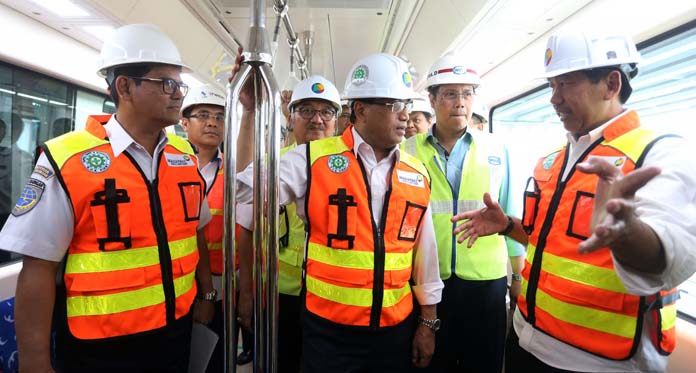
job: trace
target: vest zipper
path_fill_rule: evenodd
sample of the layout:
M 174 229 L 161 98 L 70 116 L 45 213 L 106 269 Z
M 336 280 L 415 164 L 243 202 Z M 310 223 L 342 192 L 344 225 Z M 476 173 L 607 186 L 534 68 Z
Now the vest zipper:
M 158 244 L 158 250 L 160 267 L 162 275 L 162 282 L 165 299 L 166 319 L 168 325 L 175 321 L 175 298 L 176 298 L 173 281 L 172 264 L 171 256 L 168 243 L 167 235 L 161 208 L 161 203 L 158 191 L 158 184 L 159 180 L 155 179 L 152 183 L 147 183 L 149 190 L 153 224 Z
M 458 214 L 457 201 L 458 203 L 458 192 L 455 198 L 455 193 L 454 189 L 451 184 L 450 184 L 446 174 L 443 170 L 441 166 L 437 154 L 433 157 L 437 167 L 443 175 L 450 189 L 452 196 L 452 206 L 453 216 Z M 456 264 L 456 236 L 452 233 L 451 246 L 451 274 L 456 276 L 455 270 Z M 452 223 L 452 232 L 456 227 L 456 223 Z

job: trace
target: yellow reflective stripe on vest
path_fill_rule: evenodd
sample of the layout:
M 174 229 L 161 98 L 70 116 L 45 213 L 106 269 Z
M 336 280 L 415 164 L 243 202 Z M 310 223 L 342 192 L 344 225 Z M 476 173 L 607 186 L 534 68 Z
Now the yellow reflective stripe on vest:
M 65 274 L 90 273 L 105 272 L 138 268 L 154 265 L 159 263 L 159 254 L 157 245 L 143 248 L 134 248 L 125 250 L 113 251 L 106 251 L 94 253 L 84 253 L 68 255 Z M 188 238 L 171 242 L 169 244 L 172 260 L 184 257 L 194 253 L 197 249 L 197 244 L 196 237 L 193 236 Z
M 424 175 L 430 185 L 430 176 L 428 171 L 424 164 L 420 160 L 414 156 L 408 153 L 402 152 L 400 155 L 400 161 L 414 169 L 423 175 Z
M 312 149 L 310 153 L 310 164 L 312 164 L 318 159 L 327 155 L 340 154 L 346 151 L 350 150 L 343 141 L 343 139 L 339 136 L 334 137 L 325 138 L 320 141 L 314 141 L 310 144 Z M 308 144 L 305 146 L 309 146 L 309 142 Z
M 308 259 L 338 267 L 355 269 L 374 270 L 374 253 L 371 251 L 339 250 L 309 242 L 308 245 Z M 412 261 L 412 250 L 405 253 L 385 253 L 385 270 L 401 270 L 410 268 Z
M 586 285 L 605 290 L 620 293 L 628 293 L 613 269 L 604 268 L 576 261 L 550 254 L 545 252 L 542 264 L 542 271 L 552 274 L 558 277 Z M 528 258 L 534 258 L 536 247 L 530 243 L 527 248 L 528 252 Z
M 641 127 L 639 127 L 622 135 L 610 142 L 603 142 L 603 145 L 613 147 L 619 150 L 631 159 L 635 163 L 642 154 L 649 143 L 656 139 L 659 135 L 655 132 Z
M 223 215 L 224 211 L 223 209 L 216 209 L 210 208 L 211 215 Z
M 57 166 L 60 170 L 70 157 L 83 151 L 89 149 L 108 143 L 108 141 L 98 138 L 86 130 L 82 130 L 70 133 L 45 142 L 45 145 L 49 150 L 53 159 L 56 163 Z
M 206 244 L 209 250 L 221 250 L 223 245 L 222 243 L 214 243 L 210 242 Z
M 430 203 L 432 214 L 446 214 L 453 215 L 453 204 L 451 200 L 438 201 L 434 201 L 431 199 Z M 485 206 L 481 200 L 458 200 L 457 203 L 457 212 L 460 213 L 477 210 Z
M 568 323 L 630 339 L 634 338 L 636 321 L 635 317 L 584 307 L 563 302 L 553 297 L 539 289 L 536 289 L 536 306 L 558 319 Z M 527 281 L 522 281 L 521 294 L 526 294 L 527 290 Z
M 664 306 L 660 311 L 662 322 L 661 330 L 665 331 L 671 328 L 675 327 L 676 323 L 677 313 L 677 309 L 675 304 L 670 304 L 672 305 Z
M 107 295 L 93 296 L 85 296 L 67 297 L 67 317 L 103 315 L 118 313 L 143 308 L 165 302 L 164 290 L 161 283 L 146 288 Z M 174 287 L 176 298 L 190 290 L 193 286 L 195 271 L 174 280 Z
M 170 145 L 176 149 L 183 153 L 191 154 L 195 154 L 191 145 L 186 139 L 175 134 L 167 133 L 168 145 Z
M 338 303 L 352 306 L 365 307 L 371 307 L 373 290 L 360 288 L 349 288 L 333 285 L 307 275 L 306 280 L 306 284 L 308 292 L 328 300 Z M 384 308 L 395 306 L 404 296 L 409 296 L 410 292 L 410 286 L 407 282 L 402 288 L 398 289 L 384 290 L 382 306 Z

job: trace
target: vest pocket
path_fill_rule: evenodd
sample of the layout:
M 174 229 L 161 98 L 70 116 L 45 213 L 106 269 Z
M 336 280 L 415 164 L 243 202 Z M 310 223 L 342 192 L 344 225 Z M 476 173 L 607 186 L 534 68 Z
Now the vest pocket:
M 94 193 L 94 200 L 90 201 L 90 208 L 95 228 L 95 232 L 100 251 L 111 251 L 127 249 L 131 247 L 131 205 L 127 190 L 123 189 L 116 189 L 116 183 L 115 179 L 104 179 L 104 190 Z
M 413 242 L 415 241 L 420 226 L 425 212 L 426 212 L 427 206 L 418 205 L 408 201 L 406 201 L 405 209 L 398 232 L 398 239 Z
M 624 301 L 624 295 L 619 293 L 609 292 L 594 288 L 588 285 L 576 283 L 572 280 L 564 279 L 551 274 L 547 273 L 543 277 L 543 283 L 541 280 L 539 285 L 543 284 L 543 290 L 548 292 L 551 296 L 562 301 L 576 305 L 615 312 L 622 312 Z
M 538 205 L 540 200 L 541 192 L 539 187 L 534 177 L 530 177 L 527 181 L 527 183 L 524 194 L 524 200 L 522 224 L 525 231 L 529 236 L 534 229 L 534 223 L 536 219 L 538 211 Z M 530 191 L 530 183 L 532 187 Z
M 115 271 L 98 273 L 98 281 L 95 277 L 96 273 L 92 274 L 76 274 L 66 277 L 66 289 L 70 292 L 79 292 L 83 295 L 98 295 L 96 293 L 121 289 L 127 290 L 127 289 L 140 287 L 146 283 L 146 270 L 141 268 L 139 269 L 131 269 L 119 271 Z
M 183 219 L 187 222 L 197 220 L 199 220 L 202 197 L 202 187 L 200 182 L 187 182 L 183 183 L 178 183 L 178 185 L 183 205 L 185 218 Z
M 582 240 L 588 239 L 591 235 L 591 231 L 590 226 L 593 210 L 595 195 L 591 193 L 582 191 L 577 191 L 575 199 L 572 208 L 568 227 L 567 231 L 567 235 Z

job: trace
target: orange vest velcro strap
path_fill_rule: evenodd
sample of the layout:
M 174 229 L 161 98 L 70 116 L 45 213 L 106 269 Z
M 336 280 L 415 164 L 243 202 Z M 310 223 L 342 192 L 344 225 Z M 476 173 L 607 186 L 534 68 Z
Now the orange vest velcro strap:
M 668 291 L 661 291 L 657 294 L 647 298 L 648 304 L 646 310 L 650 316 L 649 322 L 650 323 L 650 335 L 651 341 L 656 349 L 661 355 L 666 356 L 672 353 L 676 346 L 676 320 L 677 316 L 676 301 L 680 298 L 678 289 L 672 289 Z

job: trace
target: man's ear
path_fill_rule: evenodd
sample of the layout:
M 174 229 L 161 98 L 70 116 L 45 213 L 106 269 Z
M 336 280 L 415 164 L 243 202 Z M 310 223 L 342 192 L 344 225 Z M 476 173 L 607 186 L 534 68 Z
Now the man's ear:
M 605 99 L 610 99 L 614 97 L 619 95 L 621 90 L 622 85 L 621 74 L 618 70 L 613 70 L 604 78 L 606 83 L 607 89 L 605 96 Z
M 131 80 L 126 77 L 121 75 L 117 77 L 114 85 L 116 90 L 116 92 L 119 98 L 119 102 L 130 101 L 132 94 L 133 85 Z
M 185 132 L 188 133 L 188 127 L 190 123 L 189 119 L 184 117 L 182 117 L 181 121 L 181 125 Z
M 367 105 L 363 102 L 359 101 L 355 101 L 353 105 L 353 112 L 352 112 L 355 116 L 356 118 L 356 122 L 364 122 L 365 112 Z

